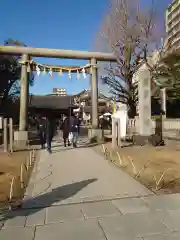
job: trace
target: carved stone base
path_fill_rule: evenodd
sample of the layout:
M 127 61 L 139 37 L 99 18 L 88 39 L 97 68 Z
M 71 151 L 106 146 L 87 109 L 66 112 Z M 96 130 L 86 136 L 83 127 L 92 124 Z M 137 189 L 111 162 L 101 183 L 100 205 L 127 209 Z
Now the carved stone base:
M 103 130 L 101 129 L 88 129 L 88 138 L 91 144 L 92 143 L 97 143 L 95 142 L 99 143 L 104 141 L 104 137 Z
M 153 134 L 150 138 L 150 142 L 152 145 L 157 147 L 158 146 L 164 146 L 165 145 L 164 140 L 163 140 L 161 135 L 155 134 Z
M 15 131 L 14 134 L 14 146 L 16 150 L 20 150 L 27 149 L 28 145 L 28 132 L 26 131 Z
M 147 145 L 158 146 L 164 146 L 165 144 L 164 145 L 164 140 L 162 140 L 162 137 L 156 134 L 152 134 L 154 135 L 148 136 L 134 135 L 133 138 L 133 143 L 134 145 L 143 146 Z
M 133 144 L 138 146 L 142 146 L 147 145 L 150 143 L 149 139 L 150 141 L 150 136 L 144 136 L 138 135 L 134 135 L 133 138 Z

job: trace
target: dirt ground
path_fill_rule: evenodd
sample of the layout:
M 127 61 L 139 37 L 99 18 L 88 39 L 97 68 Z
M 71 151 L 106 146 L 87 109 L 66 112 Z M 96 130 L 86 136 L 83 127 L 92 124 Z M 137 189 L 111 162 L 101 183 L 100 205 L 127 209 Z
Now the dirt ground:
M 104 145 L 108 153 L 106 158 L 115 163 L 116 165 L 129 174 L 153 191 L 160 194 L 163 193 L 175 193 L 180 192 L 180 149 L 164 147 L 142 146 L 144 147 L 133 146 L 125 147 L 112 152 L 111 149 L 111 143 L 107 143 Z M 98 146 L 95 150 L 102 154 L 103 150 L 102 151 L 102 146 Z M 117 151 L 120 155 L 118 157 Z
M 13 176 L 14 177 L 15 177 L 13 189 L 13 202 L 15 201 L 19 201 L 23 196 L 25 188 L 27 184 L 32 167 L 27 171 L 26 169 L 26 165 L 29 154 L 29 151 L 18 151 L 20 152 L 15 152 L 11 155 L 6 153 L 0 152 L 0 205 L 1 207 L 8 203 L 10 196 L 10 188 Z M 23 172 L 24 184 L 24 188 L 21 187 L 20 182 L 20 178 L 21 166 L 23 163 Z

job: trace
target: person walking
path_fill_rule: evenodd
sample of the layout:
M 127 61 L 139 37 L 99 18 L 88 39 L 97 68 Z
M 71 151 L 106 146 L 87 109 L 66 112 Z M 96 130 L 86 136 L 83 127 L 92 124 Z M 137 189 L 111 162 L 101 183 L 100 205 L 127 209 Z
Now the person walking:
M 67 146 L 67 142 L 68 142 L 68 146 L 69 146 L 71 145 L 69 139 L 70 128 L 69 123 L 69 119 L 70 118 L 66 117 L 63 122 L 61 126 L 61 131 L 62 129 L 63 135 L 64 147 L 66 147 Z
M 77 146 L 78 133 L 79 125 L 79 121 L 77 117 L 73 114 L 70 118 L 70 133 L 68 134 L 72 134 L 72 143 L 74 148 L 78 147 Z
M 40 117 L 36 118 L 37 130 L 40 141 L 41 149 L 44 149 L 46 141 L 45 128 L 45 117 L 44 119 L 41 115 Z
M 54 136 L 56 125 L 51 115 L 47 115 L 49 116 L 46 116 L 45 125 L 45 132 L 46 138 L 47 150 L 50 154 L 52 153 L 51 146 L 52 141 Z

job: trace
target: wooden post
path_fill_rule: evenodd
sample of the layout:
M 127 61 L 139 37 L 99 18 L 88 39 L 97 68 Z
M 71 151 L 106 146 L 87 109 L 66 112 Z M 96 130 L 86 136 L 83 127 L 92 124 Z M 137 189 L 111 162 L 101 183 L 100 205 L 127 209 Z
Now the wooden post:
M 19 126 L 19 131 L 26 131 L 28 126 L 28 105 L 29 87 L 29 73 L 27 71 L 27 65 L 23 64 L 21 68 L 21 78 L 20 85 L 21 83 L 20 98 L 20 109 Z M 25 62 L 29 60 L 29 58 L 27 54 L 24 54 L 22 57 L 22 61 Z
M 8 152 L 8 129 L 7 118 L 5 118 L 3 122 L 3 138 L 4 148 L 4 152 Z
M 13 150 L 13 120 L 11 117 L 9 120 L 9 135 L 10 147 L 10 151 L 12 154 Z
M 112 121 L 112 149 L 116 149 L 117 147 L 117 121 L 113 116 Z
M 92 58 L 91 61 L 92 66 L 91 69 L 91 94 L 92 110 L 92 128 L 94 129 L 98 129 L 98 82 L 97 69 L 96 65 L 97 63 L 96 59 Z

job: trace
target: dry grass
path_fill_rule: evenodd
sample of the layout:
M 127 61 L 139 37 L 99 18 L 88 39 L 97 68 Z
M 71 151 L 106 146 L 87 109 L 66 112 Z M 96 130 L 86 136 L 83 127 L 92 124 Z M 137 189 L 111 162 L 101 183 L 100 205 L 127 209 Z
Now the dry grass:
M 135 178 L 146 186 L 150 189 L 158 193 L 173 193 L 180 192 L 180 150 L 164 147 L 157 147 L 157 148 L 150 146 L 139 147 L 135 146 L 127 147 L 119 149 L 115 151 L 111 152 L 111 142 L 104 145 L 107 150 L 108 154 L 107 158 L 116 164 L 116 165 L 120 167 L 126 172 Z M 95 149 L 100 152 L 100 147 Z M 119 155 L 118 157 L 117 151 L 118 151 Z
M 15 152 L 11 155 L 6 153 L 0 153 L 0 205 L 3 206 L 8 203 L 9 199 L 11 181 L 14 176 L 15 178 L 13 190 L 13 201 L 19 201 L 23 196 L 26 185 L 27 185 L 30 174 L 32 167 L 27 172 L 26 165 L 29 154 L 29 151 L 18 151 L 20 152 Z M 24 167 L 23 175 L 24 181 L 24 188 L 21 187 L 20 182 L 20 177 L 21 167 L 22 163 Z

